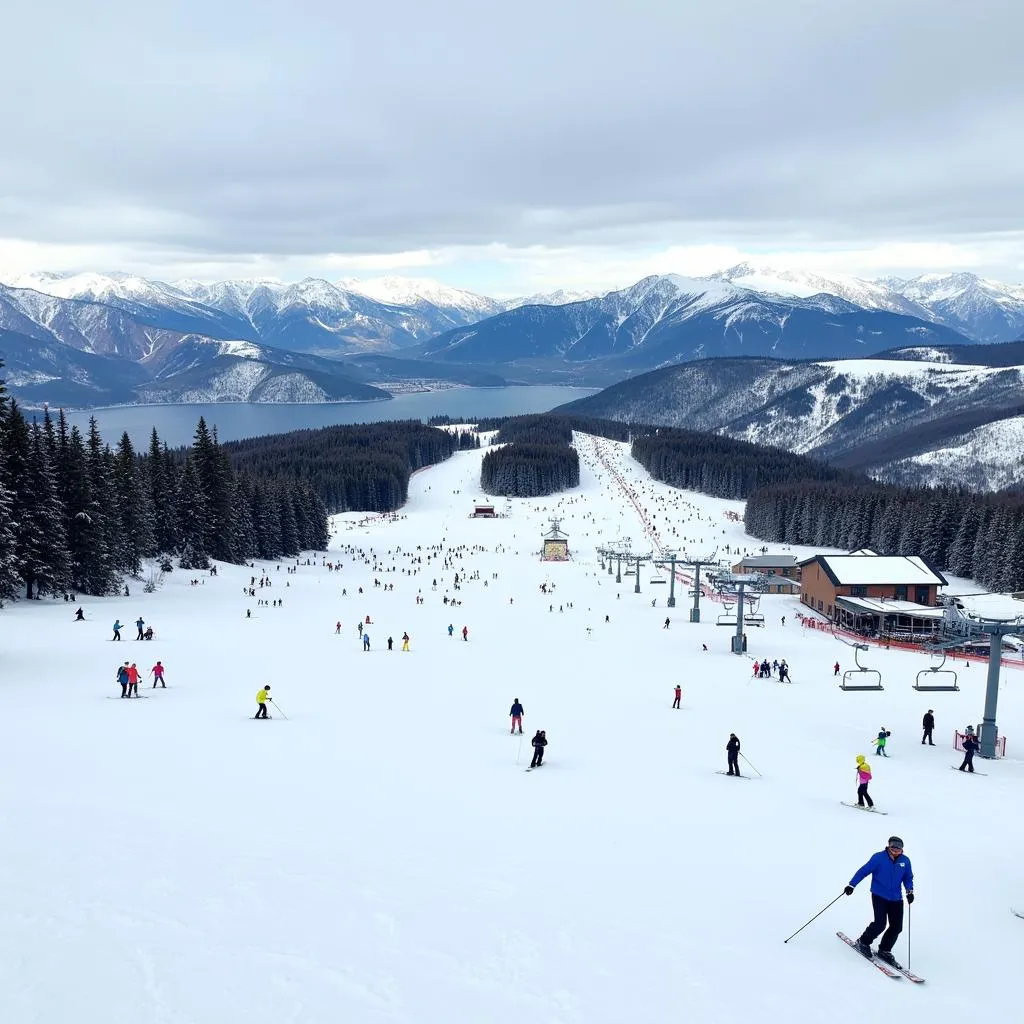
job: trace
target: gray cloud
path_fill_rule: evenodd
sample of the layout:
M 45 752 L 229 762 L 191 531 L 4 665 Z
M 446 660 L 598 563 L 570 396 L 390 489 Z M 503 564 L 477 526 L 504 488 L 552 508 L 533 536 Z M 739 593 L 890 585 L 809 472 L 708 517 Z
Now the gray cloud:
M 1024 87 L 1018 71 L 1024 12 L 1011 0 L 979 0 L 970 9 L 915 0 L 703 2 L 639 0 L 552 0 L 355 3 L 180 2 L 155 8 L 114 1 L 97 14 L 67 2 L 28 6 L 5 16 L 5 36 L 18 41 L 0 66 L 0 88 L 6 96 L 0 178 L 0 236 L 46 243 L 171 249 L 185 260 L 244 260 L 247 254 L 379 253 L 450 246 L 648 245 L 682 237 L 699 241 L 800 238 L 815 246 L 833 240 L 951 239 L 1024 229 Z

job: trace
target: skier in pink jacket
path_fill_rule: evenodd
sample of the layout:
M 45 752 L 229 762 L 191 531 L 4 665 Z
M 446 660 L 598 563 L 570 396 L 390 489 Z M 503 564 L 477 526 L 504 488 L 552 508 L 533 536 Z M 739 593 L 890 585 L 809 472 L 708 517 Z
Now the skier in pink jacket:
M 873 808 L 874 804 L 872 799 L 868 792 L 868 785 L 872 778 L 872 773 L 869 765 L 866 761 L 864 755 L 857 755 L 856 760 L 856 767 L 858 778 L 858 787 L 857 791 L 858 805 L 862 807 L 866 804 L 868 808 Z

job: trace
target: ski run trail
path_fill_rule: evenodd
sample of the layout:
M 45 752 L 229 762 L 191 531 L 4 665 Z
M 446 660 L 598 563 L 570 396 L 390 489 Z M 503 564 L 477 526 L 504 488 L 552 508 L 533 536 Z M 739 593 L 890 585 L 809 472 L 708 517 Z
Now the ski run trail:
M 336 515 L 330 552 L 251 567 L 220 564 L 218 575 L 176 569 L 153 595 L 130 579 L 131 597 L 14 603 L 0 613 L 0 816 L 0 1020 L 5 1024 L 653 1024 L 958 1022 L 986 1012 L 1011 1020 L 1021 1004 L 1024 910 L 1024 670 L 1003 667 L 998 719 L 1008 755 L 971 780 L 951 771 L 954 730 L 981 721 L 986 667 L 957 660 L 960 692 L 919 693 L 911 687 L 928 655 L 871 647 L 862 660 L 883 674 L 883 692 L 841 692 L 831 666 L 853 667 L 852 650 L 826 632 L 800 628 L 796 596 L 763 597 L 764 628 L 748 627 L 749 656 L 733 656 L 714 601 L 702 602 L 703 623 L 691 625 L 686 584 L 672 609 L 651 565 L 617 583 L 599 564 L 594 547 L 631 538 L 633 551 L 711 552 L 763 546 L 742 531 L 743 505 L 653 483 L 621 444 L 577 434 L 582 486 L 544 499 L 511 499 L 509 517 L 471 519 L 480 493 L 480 449 L 414 475 L 407 504 L 395 516 Z M 827 904 L 892 833 L 904 838 L 918 897 L 894 953 L 928 982 L 891 981 L 835 940 L 837 930 L 856 938 L 871 918 L 868 879 L 787 944 L 782 940 Z M 752 785 L 722 776 L 730 731 L 761 775 Z M 872 765 L 871 795 L 887 816 L 854 812 L 857 753 Z M 569 539 L 571 561 L 542 563 L 540 546 L 554 516 Z M 120 700 L 114 673 L 125 659 L 137 662 L 147 700 Z M 752 678 L 752 657 L 788 660 L 793 683 Z M 268 723 L 253 721 L 256 689 L 268 682 L 281 708 Z M 537 729 L 549 738 L 543 767 L 526 773 Z M 509 735 L 509 707 L 517 696 L 525 706 L 524 737 Z M 934 708 L 936 747 L 921 746 L 921 716 Z M 874 756 L 873 736 L 889 728 L 888 759 Z M 133 640 L 139 615 L 156 630 L 153 642 Z M 166 667 L 167 690 L 149 688 L 156 659 Z M 369 615 L 371 648 L 364 652 L 356 626 Z M 121 643 L 110 642 L 114 618 L 126 624 Z M 244 596 L 252 575 L 273 585 Z M 675 683 L 683 686 L 682 708 L 671 709 Z

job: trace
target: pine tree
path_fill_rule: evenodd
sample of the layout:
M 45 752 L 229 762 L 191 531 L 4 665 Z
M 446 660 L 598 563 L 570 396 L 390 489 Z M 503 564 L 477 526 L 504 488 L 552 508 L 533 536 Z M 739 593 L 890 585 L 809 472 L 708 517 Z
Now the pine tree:
M 117 453 L 114 460 L 113 485 L 117 516 L 115 540 L 112 551 L 115 568 L 122 573 L 137 576 L 141 570 L 141 559 L 153 549 L 153 517 L 144 475 L 141 471 L 128 433 L 124 431 L 118 445 Z
M 13 494 L 8 486 L 7 468 L 6 464 L 4 423 L 7 411 L 7 402 L 4 381 L 0 377 L 0 608 L 6 600 L 11 600 L 17 595 L 19 579 L 16 567 L 16 523 L 13 512 L 14 506 Z M 0 370 L 4 365 L 0 359 Z
M 209 569 L 209 558 L 205 543 L 208 533 L 208 519 L 205 499 L 192 458 L 186 458 L 179 477 L 176 490 L 179 543 L 178 547 L 179 565 L 185 569 Z
M 91 417 L 84 455 L 87 483 L 86 506 L 74 516 L 79 524 L 78 565 L 82 574 L 80 588 L 89 594 L 100 595 L 112 593 L 118 589 L 119 581 L 111 553 L 111 546 L 115 531 L 112 487 L 108 466 L 108 450 L 103 444 L 95 417 Z M 78 431 L 72 430 L 72 442 Z

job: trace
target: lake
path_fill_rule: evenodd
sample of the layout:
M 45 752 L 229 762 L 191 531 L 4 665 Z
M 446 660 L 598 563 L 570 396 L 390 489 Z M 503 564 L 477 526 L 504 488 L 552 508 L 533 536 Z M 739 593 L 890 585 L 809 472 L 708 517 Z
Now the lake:
M 219 440 L 225 441 L 308 428 L 392 420 L 421 419 L 440 414 L 467 421 L 484 416 L 508 416 L 549 411 L 556 406 L 593 394 L 600 389 L 556 386 L 523 386 L 498 388 L 463 388 L 395 395 L 392 401 L 320 404 L 269 404 L 233 403 L 129 406 L 66 412 L 67 421 L 86 432 L 90 417 L 95 416 L 104 440 L 113 447 L 126 431 L 137 449 L 147 448 L 153 426 L 162 441 L 172 448 L 191 443 L 199 417 L 204 416 L 209 428 L 217 427 Z

